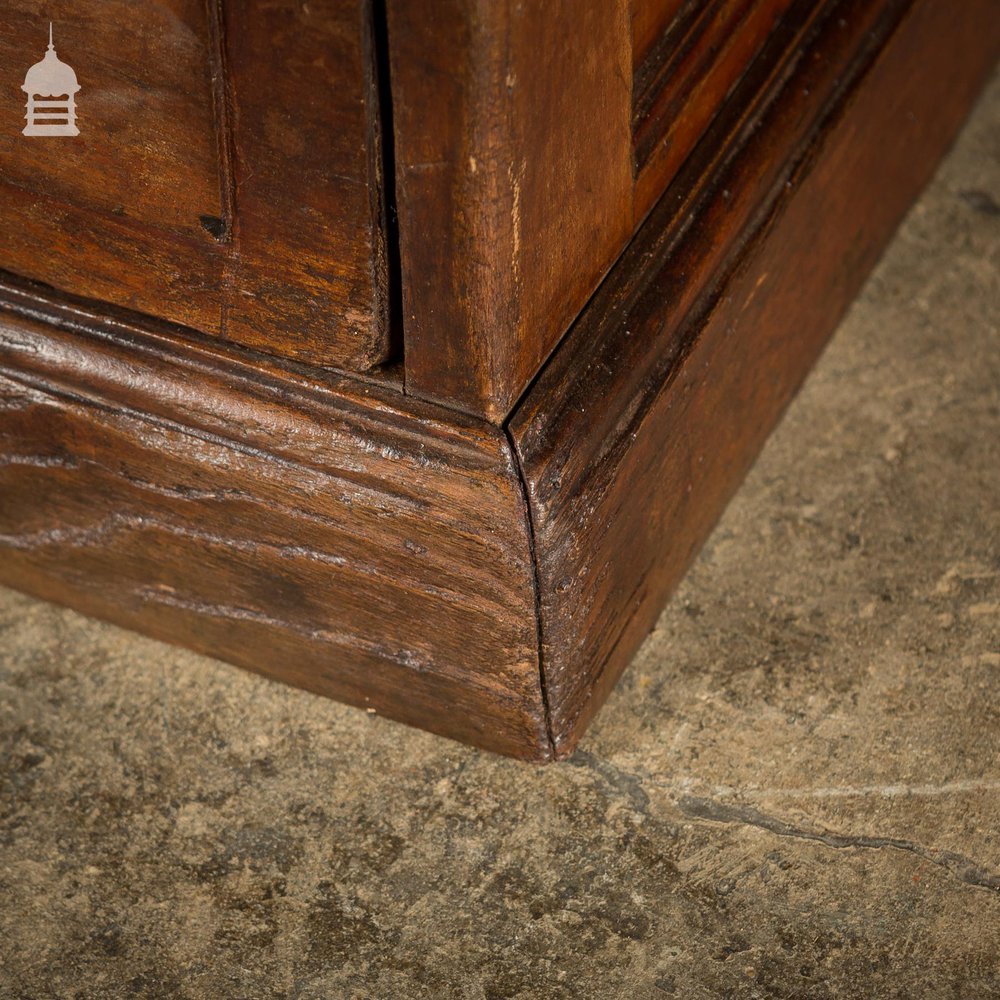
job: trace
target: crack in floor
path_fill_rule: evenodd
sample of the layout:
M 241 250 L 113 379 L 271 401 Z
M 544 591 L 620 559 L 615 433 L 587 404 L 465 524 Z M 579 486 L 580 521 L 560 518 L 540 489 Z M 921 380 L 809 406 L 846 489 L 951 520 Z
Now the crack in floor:
M 780 836 L 820 843 L 835 849 L 893 849 L 913 854 L 945 870 L 965 884 L 1000 892 L 1000 874 L 989 871 L 974 860 L 957 852 L 930 848 L 909 839 L 893 837 L 839 834 L 828 830 L 803 828 L 766 814 L 751 806 L 723 803 L 711 798 L 676 794 L 669 796 L 687 818 L 726 824 L 752 826 Z M 568 759 L 568 764 L 592 770 L 613 790 L 629 799 L 635 811 L 649 817 L 649 797 L 645 786 L 651 785 L 669 792 L 676 791 L 639 774 L 619 767 L 608 760 L 579 749 Z
M 803 828 L 765 814 L 752 807 L 721 803 L 714 800 L 692 796 L 682 796 L 676 803 L 686 817 L 720 823 L 753 826 L 780 836 L 821 843 L 835 849 L 892 849 L 911 853 L 946 870 L 965 884 L 1000 892 L 1000 875 L 989 871 L 973 860 L 956 852 L 933 849 L 904 838 L 838 834 L 827 830 Z
M 611 789 L 620 793 L 630 800 L 634 811 L 648 817 L 649 797 L 643 786 L 643 779 L 640 775 L 621 769 L 610 761 L 578 748 L 567 760 L 568 765 L 590 769 L 600 777 Z

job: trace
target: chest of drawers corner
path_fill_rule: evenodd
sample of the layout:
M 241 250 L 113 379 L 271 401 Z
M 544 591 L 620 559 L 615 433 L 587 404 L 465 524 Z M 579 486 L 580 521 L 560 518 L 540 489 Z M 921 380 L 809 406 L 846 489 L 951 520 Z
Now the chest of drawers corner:
M 441 734 L 524 759 L 551 760 L 569 754 L 648 630 L 899 221 L 947 148 L 1000 52 L 996 0 L 570 0 L 481 3 L 474 0 L 247 0 L 54 0 L 42 23 L 36 4 L 15 0 L 0 10 L 0 64 L 7 67 L 0 122 L 0 582 Z M 24 126 L 64 121 L 78 133 L 56 136 Z

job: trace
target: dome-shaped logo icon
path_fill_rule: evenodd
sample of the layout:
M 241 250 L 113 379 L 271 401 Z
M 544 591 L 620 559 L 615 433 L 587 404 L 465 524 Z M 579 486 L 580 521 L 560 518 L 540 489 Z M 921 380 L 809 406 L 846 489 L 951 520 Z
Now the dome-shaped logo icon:
M 58 58 L 52 39 L 52 26 L 50 22 L 49 43 L 44 58 L 29 69 L 21 89 L 28 95 L 26 120 L 27 124 L 23 131 L 25 136 L 75 136 L 80 134 L 76 122 L 75 95 L 81 89 L 74 70 Z

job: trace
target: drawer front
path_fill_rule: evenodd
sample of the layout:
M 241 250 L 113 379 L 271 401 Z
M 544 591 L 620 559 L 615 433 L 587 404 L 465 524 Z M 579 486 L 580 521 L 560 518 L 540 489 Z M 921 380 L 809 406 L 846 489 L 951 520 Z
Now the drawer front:
M 224 0 L 164 0 L 140 4 L 127 0 L 57 0 L 46 7 L 44 22 L 34 0 L 8 0 L 0 10 L 0 60 L 17 79 L 0 94 L 4 125 L 0 137 L 0 268 L 81 296 L 123 306 L 266 351 L 325 365 L 363 370 L 385 359 L 388 348 L 385 260 L 375 74 L 367 0 L 274 0 L 265 4 Z M 37 80 L 52 71 L 52 55 L 74 71 L 80 90 L 74 95 L 78 136 L 24 136 L 26 105 Z M 55 52 L 46 56 L 51 16 Z M 44 58 L 40 72 L 27 70 Z M 33 98 L 54 103 L 51 94 Z

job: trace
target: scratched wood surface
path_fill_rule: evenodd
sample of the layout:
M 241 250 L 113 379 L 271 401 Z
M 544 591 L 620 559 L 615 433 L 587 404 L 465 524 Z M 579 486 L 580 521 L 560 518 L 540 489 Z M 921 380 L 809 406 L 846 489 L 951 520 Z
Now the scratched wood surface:
M 68 292 L 136 310 L 269 352 L 325 365 L 365 369 L 386 359 L 389 348 L 385 230 L 371 14 L 364 0 L 322 0 L 240 4 L 215 0 L 163 0 L 140 4 L 118 0 L 84 3 L 55 0 L 42 10 L 30 0 L 12 0 L 0 7 L 0 59 L 8 79 L 0 96 L 0 210 L 0 267 Z M 79 138 L 28 138 L 21 135 L 26 95 L 18 89 L 28 68 L 43 57 L 51 18 L 58 55 L 75 70 L 82 88 L 77 97 Z
M 430 5 L 411 0 L 387 0 L 403 282 L 403 326 L 408 390 L 501 421 L 582 306 L 631 234 L 630 29 L 625 0 L 557 0 L 547 4 L 453 0 Z
M 10 278 L 0 284 L 0 581 L 422 727 L 524 759 L 544 760 L 570 752 L 695 554 L 904 211 L 945 149 L 1000 48 L 994 0 L 826 0 L 792 7 L 739 78 L 659 203 L 502 428 L 477 388 L 484 419 L 401 394 L 395 385 L 316 371 Z M 461 185 L 426 147 L 426 182 Z M 444 335 L 434 349 L 446 371 L 463 350 Z M 471 300 L 457 298 L 440 318 L 447 333 Z M 458 18 L 456 51 L 483 22 Z M 500 155 L 487 167 L 506 206 Z M 496 272 L 494 254 L 469 279 Z M 484 18 L 513 16 L 498 6 Z
M 387 5 L 401 258 L 406 382 L 410 392 L 502 423 L 640 224 L 678 174 L 738 86 L 750 76 L 759 90 L 794 59 L 803 39 L 829 9 L 829 3 L 806 0 L 619 0 L 613 3 L 483 4 L 456 0 L 430 10 L 412 0 L 389 0 Z
M 171 331 L 139 332 L 120 316 L 113 325 L 85 310 L 58 307 L 31 291 L 5 287 L 15 311 L 0 312 L 0 579 L 6 584 L 394 718 L 514 756 L 544 760 L 548 751 L 537 658 L 533 574 L 523 498 L 507 441 L 494 427 L 442 413 L 370 384 L 247 363 L 208 345 L 182 345 Z
M 681 174 L 514 416 L 510 429 L 526 479 L 538 554 L 543 671 L 557 757 L 570 752 L 696 553 L 897 223 L 947 147 L 1000 51 L 1000 25 L 993 0 L 870 2 L 829 3 L 826 17 L 764 102 L 761 119 L 747 118 L 744 98 L 715 126 L 714 155 Z

